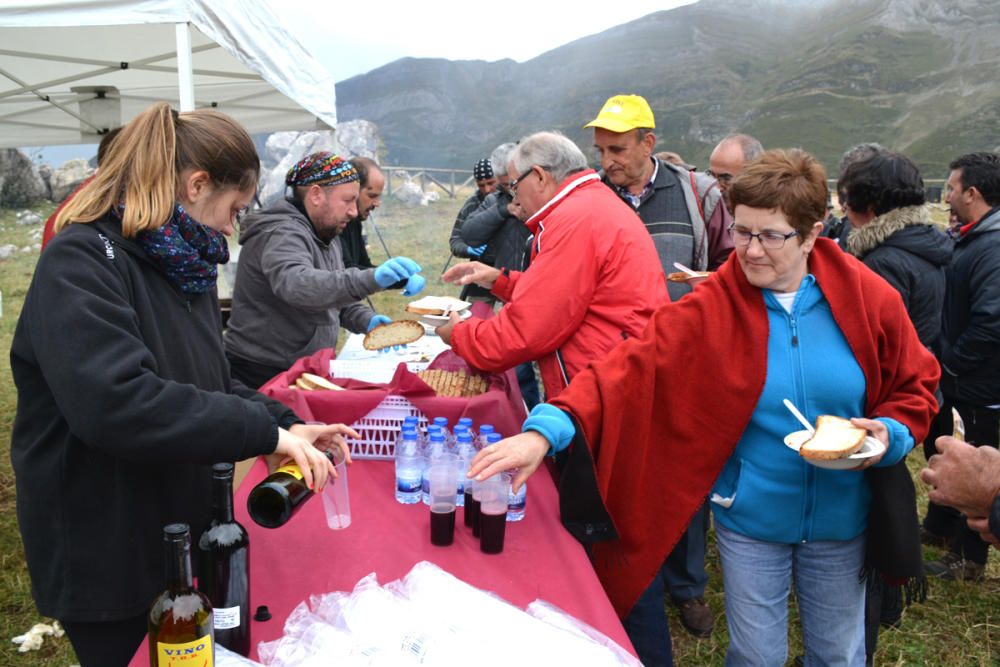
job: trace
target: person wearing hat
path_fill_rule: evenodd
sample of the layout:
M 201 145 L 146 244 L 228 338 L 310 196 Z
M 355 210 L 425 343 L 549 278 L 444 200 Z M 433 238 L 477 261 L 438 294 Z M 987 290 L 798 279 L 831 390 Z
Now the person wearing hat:
M 637 212 L 653 239 L 664 273 L 675 272 L 674 261 L 696 270 L 714 270 L 723 263 L 734 247 L 728 232 L 732 219 L 724 205 L 719 205 L 721 194 L 713 179 L 652 156 L 656 143 L 654 115 L 645 99 L 637 95 L 617 95 L 608 99 L 596 118 L 584 127 L 594 128 L 594 144 L 601 158 L 602 180 Z M 703 505 L 692 519 L 688 528 L 663 566 L 661 573 L 672 600 L 679 608 L 683 626 L 697 638 L 710 635 L 714 627 L 714 616 L 704 598 L 708 577 L 704 564 L 709 517 L 707 505 Z M 670 282 L 668 288 L 672 301 L 681 298 L 692 289 L 685 284 Z M 664 618 L 632 619 L 638 625 L 661 626 L 669 632 Z
M 718 207 L 722 194 L 711 177 L 653 157 L 656 142 L 654 116 L 646 100 L 638 95 L 615 95 L 607 100 L 595 119 L 583 127 L 594 129 L 594 145 L 600 157 L 603 181 L 639 215 L 653 239 L 665 273 L 675 272 L 674 262 L 678 262 L 696 270 L 714 270 L 723 263 L 732 251 L 733 245 L 727 231 L 732 219 L 725 207 Z M 671 283 L 667 286 L 672 300 L 677 300 L 692 289 L 684 283 Z
M 341 324 L 351 332 L 362 333 L 390 320 L 361 302 L 366 296 L 406 279 L 405 295 L 417 294 L 425 284 L 418 264 L 407 257 L 394 257 L 372 269 L 345 268 L 341 246 L 337 239 L 351 219 L 358 214 L 359 173 L 351 163 L 330 151 L 309 154 L 290 169 L 285 179 L 292 195 L 242 220 L 240 242 L 242 246 L 233 295 L 232 314 L 224 341 L 234 377 L 251 387 L 258 387 L 302 357 L 336 345 Z
M 478 190 L 463 204 L 455 220 L 450 238 L 450 250 L 454 257 L 476 259 L 492 267 L 495 254 L 489 251 L 487 243 L 469 245 L 462 240 L 461 232 L 466 219 L 483 204 L 488 195 L 496 191 L 498 181 L 489 158 L 483 158 L 476 162 L 473 169 L 473 176 Z M 474 285 L 466 285 L 461 292 L 461 298 L 487 302 L 491 304 L 496 301 L 487 289 Z

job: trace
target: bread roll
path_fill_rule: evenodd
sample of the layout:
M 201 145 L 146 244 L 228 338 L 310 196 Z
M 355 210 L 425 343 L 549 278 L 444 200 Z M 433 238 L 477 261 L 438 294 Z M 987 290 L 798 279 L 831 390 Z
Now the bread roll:
M 801 445 L 799 452 L 802 457 L 817 460 L 832 460 L 846 457 L 860 450 L 867 435 L 867 430 L 853 426 L 849 420 L 829 415 L 822 415 L 817 418 L 815 432 L 812 437 Z

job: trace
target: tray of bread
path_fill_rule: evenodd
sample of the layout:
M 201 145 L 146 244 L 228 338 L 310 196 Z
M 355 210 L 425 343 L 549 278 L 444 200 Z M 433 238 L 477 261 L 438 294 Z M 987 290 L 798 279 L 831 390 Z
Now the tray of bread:
M 488 385 L 486 378 L 476 375 L 471 375 L 464 370 L 454 371 L 448 371 L 440 369 L 426 369 L 415 374 L 431 387 L 438 396 L 445 397 L 467 398 L 481 395 L 487 391 Z
M 784 444 L 796 452 L 810 464 L 827 469 L 850 469 L 858 466 L 866 459 L 881 455 L 887 449 L 881 441 L 868 435 L 866 430 L 852 425 L 850 420 L 830 415 L 822 415 L 817 418 L 814 433 L 804 429 L 785 435 Z

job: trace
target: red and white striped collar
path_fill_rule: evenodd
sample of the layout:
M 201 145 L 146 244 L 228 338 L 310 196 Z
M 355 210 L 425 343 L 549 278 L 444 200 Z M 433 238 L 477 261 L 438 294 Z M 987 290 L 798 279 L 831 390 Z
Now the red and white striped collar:
M 591 181 L 599 181 L 600 178 L 596 171 L 590 169 L 572 175 L 563 181 L 555 195 L 530 217 L 525 221 L 525 225 L 534 233 L 537 233 L 539 223 L 575 189 Z

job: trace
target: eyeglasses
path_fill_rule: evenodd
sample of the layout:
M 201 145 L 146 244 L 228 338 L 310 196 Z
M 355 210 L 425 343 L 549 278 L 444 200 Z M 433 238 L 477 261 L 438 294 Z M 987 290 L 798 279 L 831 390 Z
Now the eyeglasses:
M 732 181 L 735 175 L 728 173 L 715 173 L 709 168 L 705 173 L 714 178 L 719 182 L 726 184 Z
M 799 235 L 799 231 L 793 231 L 786 234 L 774 231 L 766 230 L 759 233 L 753 233 L 746 229 L 736 227 L 732 224 L 728 229 L 731 238 L 736 246 L 744 247 L 749 246 L 754 238 L 757 238 L 761 244 L 766 249 L 781 249 L 787 240 L 795 236 Z
M 518 186 L 522 183 L 524 179 L 531 175 L 536 168 L 543 170 L 547 168 L 539 165 L 531 165 L 526 171 L 517 178 L 510 181 L 508 188 L 513 195 L 516 195 Z

